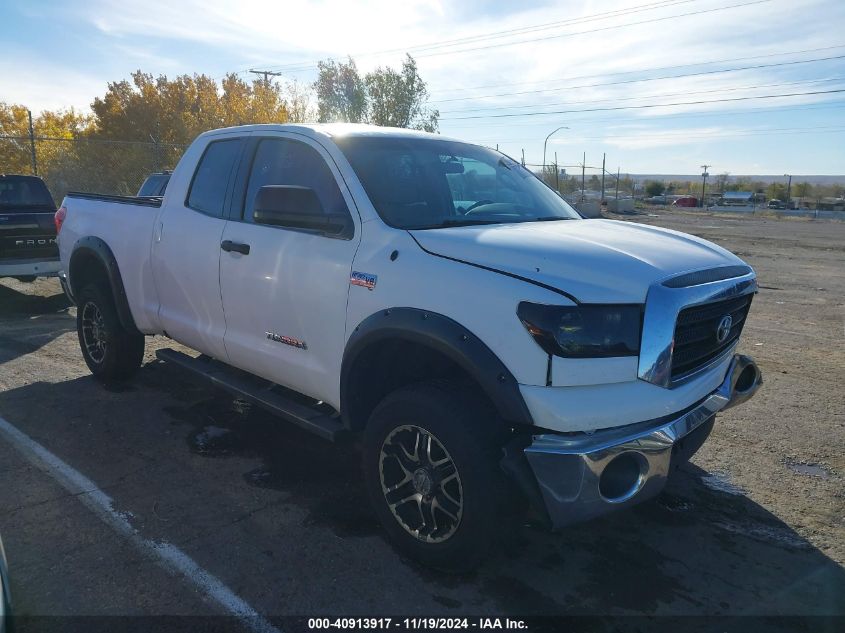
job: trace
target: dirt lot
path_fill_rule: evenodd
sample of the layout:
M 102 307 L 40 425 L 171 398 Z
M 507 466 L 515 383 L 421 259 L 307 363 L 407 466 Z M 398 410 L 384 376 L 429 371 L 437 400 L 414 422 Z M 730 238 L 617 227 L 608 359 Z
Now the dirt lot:
M 662 213 L 632 218 L 700 235 L 737 252 L 758 270 L 761 285 L 740 349 L 758 359 L 766 382 L 756 399 L 721 416 L 709 441 L 660 498 L 629 511 L 550 535 L 531 525 L 475 574 L 463 578 L 432 573 L 400 559 L 385 541 L 366 504 L 358 477 L 356 448 L 329 445 L 195 383 L 176 368 L 154 361 L 153 349 L 168 343 L 157 337 L 147 345 L 147 362 L 132 384 L 107 390 L 90 378 L 77 348 L 74 315 L 53 279 L 29 284 L 0 280 L 0 416 L 104 490 L 138 534 L 151 542 L 175 545 L 262 615 L 491 614 L 845 615 L 845 265 L 845 223 L 766 219 L 723 215 Z M 0 527 L 11 567 L 16 610 L 22 614 L 218 614 L 221 607 L 202 590 L 159 565 L 83 503 L 30 461 L 0 432 Z M 794 623 L 773 621 L 772 628 L 794 631 Z

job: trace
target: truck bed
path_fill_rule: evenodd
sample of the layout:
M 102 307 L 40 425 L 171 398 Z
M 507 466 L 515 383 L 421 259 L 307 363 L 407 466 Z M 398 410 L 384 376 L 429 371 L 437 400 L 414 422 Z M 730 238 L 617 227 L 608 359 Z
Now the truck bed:
M 61 205 L 66 208 L 66 217 L 58 238 L 58 243 L 63 267 L 69 273 L 70 256 L 79 240 L 83 238 L 100 242 L 110 250 L 118 266 L 126 293 L 130 299 L 129 308 L 138 329 L 145 333 L 156 333 L 155 321 L 158 309 L 157 293 L 153 281 L 150 253 L 154 230 L 162 203 L 162 197 L 121 196 L 78 192 L 69 192 Z
M 162 203 L 162 196 L 125 196 L 105 194 L 81 192 L 72 191 L 67 193 L 66 198 L 80 199 L 129 205 L 155 207 L 160 207 Z

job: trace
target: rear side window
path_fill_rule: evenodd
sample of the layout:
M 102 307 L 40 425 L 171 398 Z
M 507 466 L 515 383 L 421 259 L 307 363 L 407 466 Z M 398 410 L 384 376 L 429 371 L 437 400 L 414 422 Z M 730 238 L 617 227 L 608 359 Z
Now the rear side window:
M 334 176 L 325 161 L 316 150 L 302 142 L 285 139 L 262 139 L 258 145 L 254 158 L 245 198 L 243 219 L 249 222 L 253 221 L 254 202 L 259 188 L 265 185 L 292 185 L 308 187 L 314 190 L 322 205 L 324 212 L 330 214 L 348 214 L 348 209 Z
M 241 139 L 230 139 L 213 142 L 206 149 L 195 172 L 188 197 L 188 206 L 193 209 L 215 217 L 223 217 L 226 194 L 235 163 L 239 156 L 241 145 Z
M 142 185 L 137 195 L 140 196 L 162 196 L 170 177 L 169 174 L 153 174 L 146 179 Z

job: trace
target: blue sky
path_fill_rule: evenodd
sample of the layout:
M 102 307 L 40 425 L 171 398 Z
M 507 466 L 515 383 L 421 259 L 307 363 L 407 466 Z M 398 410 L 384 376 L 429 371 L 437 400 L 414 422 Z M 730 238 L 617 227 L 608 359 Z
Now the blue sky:
M 155 74 L 205 73 L 214 77 L 259 66 L 283 71 L 282 81 L 312 82 L 317 59 L 353 55 L 363 72 L 380 65 L 399 65 L 406 49 L 413 53 L 430 88 L 432 105 L 440 110 L 442 133 L 495 147 L 517 157 L 524 148 L 528 162 L 542 163 L 543 139 L 557 126 L 568 126 L 550 138 L 547 151 L 565 165 L 579 164 L 585 151 L 588 165 L 598 165 L 605 151 L 609 171 L 696 174 L 706 162 L 712 173 L 755 174 L 845 174 L 845 4 L 839 0 L 620 0 L 574 2 L 405 0 L 278 2 L 203 0 L 90 0 L 86 2 L 4 2 L 0 8 L 0 101 L 25 104 L 33 110 L 64 108 L 87 109 L 93 98 L 104 93 L 107 82 L 127 78 L 136 68 Z

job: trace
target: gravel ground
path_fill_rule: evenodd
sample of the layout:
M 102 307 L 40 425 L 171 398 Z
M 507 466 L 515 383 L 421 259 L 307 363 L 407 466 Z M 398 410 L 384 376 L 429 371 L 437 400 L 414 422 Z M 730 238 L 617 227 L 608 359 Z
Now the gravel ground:
M 747 259 L 759 272 L 761 291 L 755 299 L 740 350 L 756 357 L 764 374 L 764 387 L 753 400 L 720 416 L 711 438 L 659 498 L 628 511 L 551 534 L 528 525 L 474 575 L 453 577 L 424 570 L 401 558 L 387 545 L 366 504 L 357 471 L 357 447 L 330 445 L 194 382 L 179 369 L 154 360 L 154 348 L 172 344 L 158 337 L 148 341 L 146 362 L 135 381 L 108 390 L 92 380 L 79 354 L 74 317 L 54 279 L 29 284 L 0 279 L 0 416 L 95 483 L 144 539 L 175 545 L 262 615 L 489 614 L 845 615 L 845 348 L 845 224 L 831 221 L 782 220 L 714 214 L 658 212 L 623 218 L 674 228 L 711 239 Z M 156 564 L 42 470 L 25 459 L 0 432 L 0 526 L 11 569 L 16 611 L 23 615 L 216 614 L 221 607 L 191 583 Z M 791 622 L 771 626 L 793 631 Z

